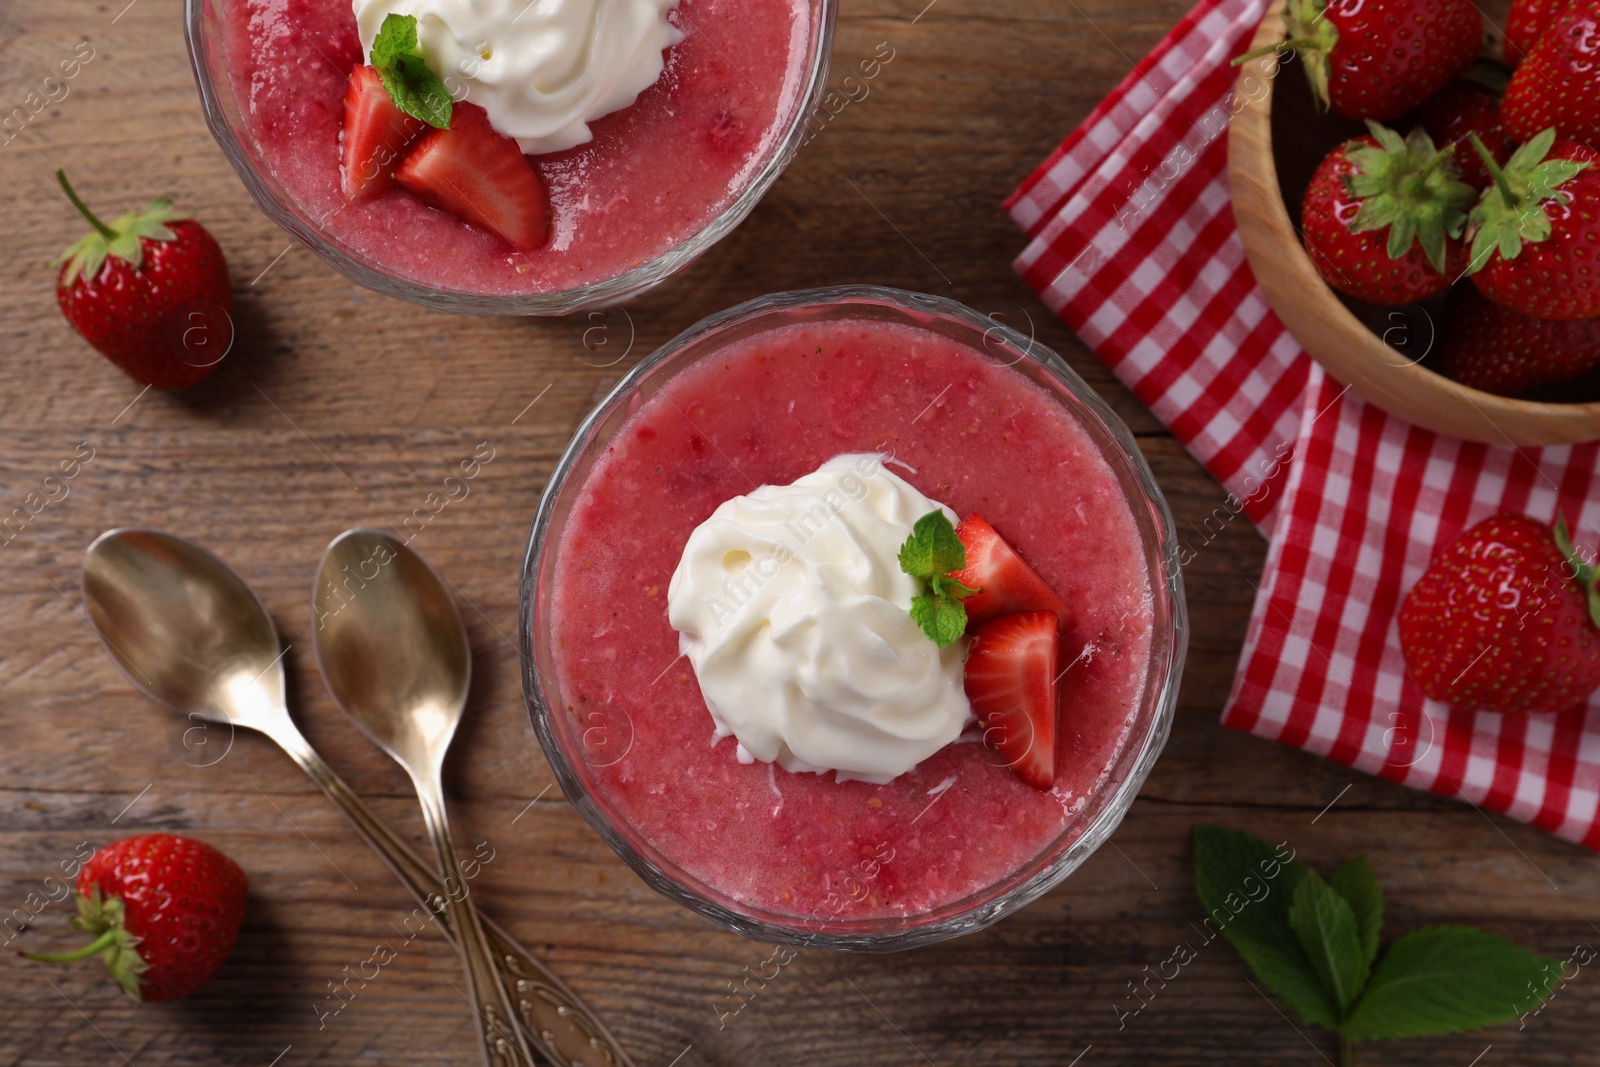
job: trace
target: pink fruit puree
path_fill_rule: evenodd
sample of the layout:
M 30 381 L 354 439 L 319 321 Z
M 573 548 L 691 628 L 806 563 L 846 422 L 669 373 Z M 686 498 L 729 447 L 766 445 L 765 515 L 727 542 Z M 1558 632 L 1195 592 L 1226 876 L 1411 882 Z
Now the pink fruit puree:
M 628 108 L 591 123 L 593 141 L 560 153 L 534 158 L 549 187 L 554 218 L 551 244 L 534 253 L 517 253 L 499 239 L 429 207 L 397 188 L 366 204 L 347 204 L 339 189 L 339 137 L 348 74 L 363 60 L 350 0 L 212 0 L 223 5 L 223 56 L 255 155 L 298 204 L 331 238 L 390 273 L 439 288 L 475 293 L 524 294 L 564 290 L 607 279 L 658 257 L 708 224 L 750 182 L 788 118 L 805 78 L 812 9 L 805 0 L 683 0 L 670 18 L 687 36 L 668 51 L 664 75 Z
M 1119 482 L 1086 431 L 1036 384 L 988 357 L 918 327 L 856 322 L 781 326 L 696 363 L 640 407 L 608 446 L 577 496 L 557 551 L 550 612 L 559 685 L 581 749 L 573 760 L 599 802 L 695 879 L 747 907 L 797 916 L 851 919 L 913 915 L 959 901 L 1004 879 L 1052 846 L 1093 791 L 1103 786 L 1142 697 L 1151 643 L 1151 592 L 1139 536 Z M 668 584 L 690 532 L 721 503 L 762 483 L 789 483 L 841 452 L 892 451 L 894 471 L 959 514 L 982 513 L 1075 609 L 1078 623 L 1065 642 L 1061 726 L 1054 791 L 1034 791 L 983 744 L 959 740 L 885 786 L 738 762 L 732 737 L 712 746 L 713 723 L 665 611 Z

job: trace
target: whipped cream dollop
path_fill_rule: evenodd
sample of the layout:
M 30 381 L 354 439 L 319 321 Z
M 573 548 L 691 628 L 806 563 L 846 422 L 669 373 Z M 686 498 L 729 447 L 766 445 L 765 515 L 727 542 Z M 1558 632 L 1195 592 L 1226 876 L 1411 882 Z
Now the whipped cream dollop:
M 416 17 L 420 53 L 454 97 L 483 106 L 494 129 L 516 140 L 526 154 L 551 153 L 588 142 L 592 136 L 588 122 L 628 106 L 661 76 L 664 65 L 663 50 L 681 41 L 683 34 L 666 19 L 678 0 L 352 0 L 364 56 L 369 54 L 384 19 L 391 13 Z
M 845 453 L 787 486 L 766 485 L 724 503 L 691 533 L 668 589 L 669 622 L 680 634 L 680 649 L 690 660 L 715 725 L 715 740 L 734 735 L 740 761 L 762 760 L 795 772 L 838 772 L 837 778 L 887 782 L 956 739 L 973 716 L 963 689 L 963 641 L 940 650 L 908 615 L 912 598 L 925 590 L 899 567 L 898 553 L 918 518 L 940 508 L 954 523 L 955 513 L 925 496 L 884 465 L 884 456 Z

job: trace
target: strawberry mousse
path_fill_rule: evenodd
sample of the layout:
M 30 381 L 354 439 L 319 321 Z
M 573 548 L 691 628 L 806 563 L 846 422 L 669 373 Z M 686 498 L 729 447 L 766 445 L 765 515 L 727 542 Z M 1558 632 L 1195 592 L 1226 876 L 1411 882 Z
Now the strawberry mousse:
M 603 285 L 659 260 L 754 203 L 740 195 L 776 176 L 823 63 L 831 0 L 405 0 L 204 0 L 211 38 L 195 52 L 203 78 L 226 79 L 238 112 L 226 123 L 243 150 L 234 157 L 252 190 L 293 213 L 318 250 L 353 277 L 426 303 L 431 292 L 513 302 Z M 508 310 L 544 310 L 536 302 Z
M 1131 459 L 1048 386 L 1014 366 L 1020 355 L 919 324 L 874 314 L 776 322 L 698 355 L 656 387 L 631 390 L 627 416 L 568 481 L 559 471 L 541 513 L 565 511 L 557 529 L 537 533 L 532 558 L 542 574 L 530 618 L 549 652 L 527 676 L 546 748 L 585 815 L 696 899 L 800 937 L 852 923 L 895 927 L 967 911 L 1048 871 L 1108 809 L 1128 804 L 1163 737 L 1176 679 L 1174 584 L 1164 576 L 1147 515 L 1165 506 L 1130 494 Z

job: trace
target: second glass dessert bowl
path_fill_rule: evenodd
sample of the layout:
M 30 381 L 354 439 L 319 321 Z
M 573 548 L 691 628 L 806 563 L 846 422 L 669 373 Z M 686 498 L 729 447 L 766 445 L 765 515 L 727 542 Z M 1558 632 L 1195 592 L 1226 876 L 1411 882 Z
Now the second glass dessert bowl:
M 1038 897 L 1065 878 L 1108 838 L 1130 807 L 1169 733 L 1188 636 L 1172 516 L 1129 432 L 1057 354 L 970 309 L 940 298 L 875 287 L 847 287 L 762 297 L 701 322 L 634 367 L 581 426 L 550 479 L 533 526 L 520 589 L 524 691 L 542 747 L 567 798 L 612 848 L 655 889 L 725 926 L 759 940 L 885 952 L 933 942 L 981 928 Z M 1059 741 L 1048 791 L 1026 784 L 981 737 L 964 735 L 884 784 L 783 770 L 714 739 L 712 716 L 668 618 L 669 585 L 689 534 L 723 503 L 765 484 L 784 485 L 843 454 L 874 459 L 959 515 L 981 513 L 1049 580 L 1076 615 L 1062 643 Z
M 185 0 L 185 34 L 208 127 L 262 211 L 351 280 L 376 291 L 441 311 L 488 314 L 557 315 L 623 300 L 655 285 L 692 262 L 746 218 L 807 137 L 807 125 L 824 90 L 838 0 L 678 0 L 667 16 L 680 40 L 666 50 L 664 71 L 628 107 L 589 120 L 592 141 L 534 158 L 550 196 L 550 235 L 543 248 L 521 253 L 491 233 L 476 231 L 398 190 L 355 203 L 341 195 L 340 142 L 344 99 L 352 70 L 366 62 L 350 0 Z M 599 8 L 625 0 L 564 0 L 564 4 Z M 459 99 L 462 80 L 447 77 L 443 84 Z M 562 5 L 541 5 L 529 22 Z

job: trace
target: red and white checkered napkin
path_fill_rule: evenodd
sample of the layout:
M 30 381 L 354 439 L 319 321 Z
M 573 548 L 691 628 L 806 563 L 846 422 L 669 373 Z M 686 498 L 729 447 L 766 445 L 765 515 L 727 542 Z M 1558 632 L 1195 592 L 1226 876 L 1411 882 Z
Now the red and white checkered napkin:
M 1600 700 L 1592 701 L 1586 716 L 1518 717 L 1455 711 L 1425 698 L 1404 667 L 1395 622 L 1399 602 L 1435 553 L 1466 527 L 1502 510 L 1551 519 L 1559 508 L 1574 525 L 1581 546 L 1600 540 L 1600 448 L 1594 445 L 1536 449 L 1475 445 L 1420 429 L 1363 402 L 1308 357 L 1278 321 L 1254 281 L 1233 220 L 1226 171 L 1226 123 L 1237 106 L 1230 58 L 1242 52 L 1266 6 L 1265 0 L 1202 0 L 1007 202 L 1006 208 L 1032 240 L 1014 264 L 1021 276 L 1233 495 L 1213 518 L 1179 531 L 1180 559 L 1193 559 L 1235 514 L 1244 513 L 1272 542 L 1224 724 L 1306 749 L 1364 771 L 1507 814 L 1600 850 Z

